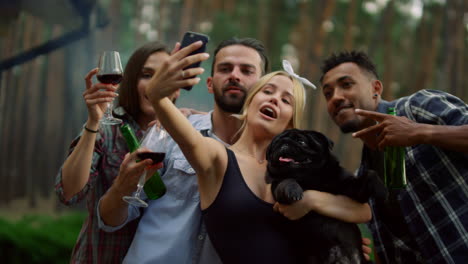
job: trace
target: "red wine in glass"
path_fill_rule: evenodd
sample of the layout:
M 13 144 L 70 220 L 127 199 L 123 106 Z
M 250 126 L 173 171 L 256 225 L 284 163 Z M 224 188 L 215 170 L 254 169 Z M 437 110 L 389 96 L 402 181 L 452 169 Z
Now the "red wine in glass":
M 116 85 L 120 83 L 123 77 L 122 74 L 99 74 L 96 76 L 99 81 L 100 82 L 104 84 L 109 84 Z
M 109 84 L 116 85 L 120 83 L 122 79 L 122 74 L 123 72 L 119 53 L 116 51 L 104 51 L 101 56 L 98 64 L 99 70 L 96 77 L 99 81 L 104 84 Z M 111 125 L 117 125 L 122 123 L 122 120 L 114 117 L 112 114 L 113 103 L 109 103 L 107 108 L 101 121 L 102 124 Z
M 148 159 L 152 159 L 154 165 L 155 164 L 163 161 L 165 157 L 165 153 L 161 152 L 143 152 L 137 154 L 137 157 L 142 160 Z

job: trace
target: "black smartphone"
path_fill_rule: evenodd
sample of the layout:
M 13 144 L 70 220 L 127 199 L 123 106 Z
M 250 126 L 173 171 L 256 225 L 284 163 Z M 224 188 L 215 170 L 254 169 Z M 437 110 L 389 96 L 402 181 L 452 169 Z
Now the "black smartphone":
M 152 159 L 154 165 L 155 164 L 163 161 L 165 157 L 165 153 L 159 152 L 143 152 L 141 153 L 137 153 L 137 157 L 141 160 L 150 159 Z
M 188 31 L 184 35 L 181 44 L 181 49 L 193 43 L 198 41 L 202 41 L 203 45 L 198 49 L 189 54 L 189 56 L 192 55 L 205 52 L 206 50 L 206 46 L 209 40 L 209 36 L 200 33 Z M 198 62 L 190 65 L 183 69 L 195 68 L 200 67 L 201 63 L 202 62 Z M 189 91 L 192 89 L 192 85 L 187 87 L 183 87 L 183 89 L 185 89 Z

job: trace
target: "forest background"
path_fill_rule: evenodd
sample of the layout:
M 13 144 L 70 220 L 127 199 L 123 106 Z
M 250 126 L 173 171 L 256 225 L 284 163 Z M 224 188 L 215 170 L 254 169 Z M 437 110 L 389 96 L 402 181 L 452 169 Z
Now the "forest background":
M 468 102 L 468 49 L 468 1 L 464 0 L 219 0 L 47 0 L 40 1 L 30 0 L 11 1 L 0 0 L 0 218 L 11 226 L 25 227 L 33 222 L 42 227 L 52 224 L 57 228 L 64 221 L 63 230 L 72 230 L 67 243 L 73 245 L 78 231 L 66 225 L 71 222 L 79 228 L 83 217 L 83 205 L 70 209 L 59 205 L 54 193 L 54 179 L 66 156 L 69 143 L 79 132 L 88 115 L 82 95 L 85 87 L 83 78 L 90 69 L 96 67 L 99 55 L 104 50 L 116 50 L 120 52 L 124 66 L 134 49 L 150 40 L 161 40 L 171 47 L 182 38 L 184 32 L 190 30 L 210 35 L 209 52 L 222 40 L 231 37 L 254 37 L 265 43 L 273 70 L 280 69 L 282 58 L 290 59 L 296 72 L 319 85 L 321 61 L 334 51 L 356 49 L 366 51 L 375 60 L 384 88 L 383 98 L 389 100 L 410 94 L 421 89 L 435 89 L 449 92 Z M 308 91 L 306 116 L 307 128 L 323 132 L 335 142 L 334 151 L 348 170 L 355 171 L 360 159 L 361 143 L 340 132 L 328 116 L 323 96 L 319 90 Z M 202 63 L 206 70 L 201 82 L 190 92 L 183 91 L 176 105 L 209 111 L 213 105 L 212 96 L 208 94 L 205 84 L 211 61 Z M 0 230 L 0 236 L 9 232 Z

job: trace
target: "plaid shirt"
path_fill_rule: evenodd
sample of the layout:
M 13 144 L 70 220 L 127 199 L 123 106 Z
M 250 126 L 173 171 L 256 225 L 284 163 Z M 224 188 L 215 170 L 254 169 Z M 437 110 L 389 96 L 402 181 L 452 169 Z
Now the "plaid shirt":
M 83 189 L 69 200 L 65 200 L 63 190 L 62 175 L 61 168 L 56 178 L 55 190 L 61 202 L 67 206 L 76 204 L 86 198 L 88 214 L 87 218 L 84 222 L 76 243 L 72 253 L 71 263 L 121 263 L 133 239 L 138 224 L 139 218 L 127 224 L 124 228 L 112 233 L 108 233 L 99 229 L 96 213 L 96 207 L 101 196 L 109 189 L 118 173 L 120 165 L 126 153 L 129 151 L 125 141 L 119 130 L 119 126 L 101 125 L 96 139 L 89 178 Z M 118 107 L 115 111 L 116 115 L 131 126 L 139 140 L 143 135 L 143 131 L 140 130 L 138 124 L 126 113 L 122 107 Z M 69 154 L 73 151 L 80 138 L 81 134 L 72 142 L 69 150 Z
M 392 190 L 388 201 L 383 204 L 371 200 L 370 204 L 373 212 L 373 218 L 369 224 L 375 241 L 375 250 L 382 263 L 468 263 L 468 154 L 456 152 L 436 147 L 432 145 L 416 145 L 405 148 L 406 156 L 406 170 L 408 185 L 402 190 Z M 404 116 L 418 123 L 459 126 L 468 124 L 468 105 L 456 97 L 441 91 L 427 90 L 422 90 L 412 95 L 390 102 L 382 101 L 378 107 L 378 112 L 386 113 L 388 107 L 395 107 L 398 116 Z M 359 173 L 368 168 L 377 169 L 381 177 L 381 164 L 376 166 L 376 155 L 365 147 Z

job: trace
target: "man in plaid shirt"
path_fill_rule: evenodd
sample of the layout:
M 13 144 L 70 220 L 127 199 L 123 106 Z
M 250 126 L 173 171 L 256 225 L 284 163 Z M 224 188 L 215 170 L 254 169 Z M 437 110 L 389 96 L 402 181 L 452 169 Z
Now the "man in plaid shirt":
M 378 78 L 375 67 L 364 52 L 344 52 L 330 56 L 325 62 L 322 68 L 323 74 L 321 80 L 328 111 L 331 117 L 344 133 L 354 132 L 353 137 L 361 139 L 365 143 L 359 174 L 368 169 L 374 169 L 383 178 L 383 149 L 387 146 L 405 146 L 406 173 L 408 183 L 405 188 L 391 191 L 387 201 L 370 201 L 373 213 L 373 217 L 369 225 L 375 239 L 375 250 L 381 263 L 467 263 L 468 257 L 468 105 L 458 98 L 445 92 L 432 90 L 421 90 L 414 94 L 389 102 L 381 99 L 383 87 Z M 397 116 L 386 115 L 388 107 L 395 107 Z

